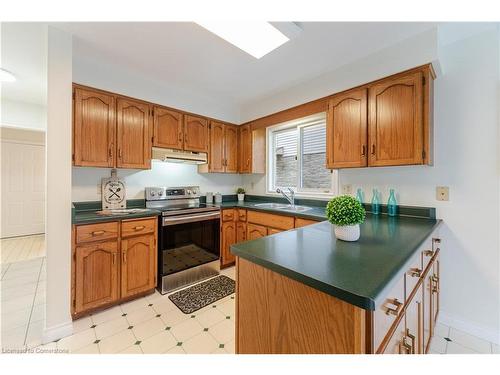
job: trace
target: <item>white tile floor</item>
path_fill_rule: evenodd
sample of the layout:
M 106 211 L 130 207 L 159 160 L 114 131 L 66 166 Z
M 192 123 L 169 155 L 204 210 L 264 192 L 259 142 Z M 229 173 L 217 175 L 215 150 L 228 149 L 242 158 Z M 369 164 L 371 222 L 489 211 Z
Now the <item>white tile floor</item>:
M 167 297 L 157 293 L 132 301 L 74 321 L 73 327 L 74 331 L 73 335 L 45 345 L 40 345 L 45 313 L 45 257 L 26 261 L 1 265 L 1 340 L 2 348 L 18 348 L 27 347 L 49 352 L 56 350 L 67 353 L 121 353 L 125 354 L 160 353 L 192 354 L 197 353 L 234 353 L 235 323 L 235 307 L 234 294 L 191 314 L 183 314 Z M 457 354 L 500 353 L 499 346 L 443 324 L 438 323 L 430 350 L 431 354 Z M 221 273 L 234 279 L 234 267 L 222 271 Z

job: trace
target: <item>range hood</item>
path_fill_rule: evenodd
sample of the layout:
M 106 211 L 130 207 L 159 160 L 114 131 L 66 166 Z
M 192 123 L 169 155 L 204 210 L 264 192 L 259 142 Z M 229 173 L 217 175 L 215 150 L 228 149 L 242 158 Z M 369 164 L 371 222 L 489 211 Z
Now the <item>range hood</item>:
M 161 161 L 166 162 L 181 163 L 190 164 L 206 164 L 208 161 L 208 157 L 207 153 L 201 153 L 186 151 L 170 149 L 154 147 L 152 149 L 152 159 Z

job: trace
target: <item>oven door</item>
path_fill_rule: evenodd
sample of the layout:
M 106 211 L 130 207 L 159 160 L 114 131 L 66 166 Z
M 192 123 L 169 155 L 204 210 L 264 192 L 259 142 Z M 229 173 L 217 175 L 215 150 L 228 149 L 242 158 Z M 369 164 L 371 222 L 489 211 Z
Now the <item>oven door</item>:
M 212 262 L 218 261 L 220 256 L 220 211 L 212 211 L 167 217 L 162 218 L 158 264 L 159 270 L 159 280 L 167 276 L 205 265 Z

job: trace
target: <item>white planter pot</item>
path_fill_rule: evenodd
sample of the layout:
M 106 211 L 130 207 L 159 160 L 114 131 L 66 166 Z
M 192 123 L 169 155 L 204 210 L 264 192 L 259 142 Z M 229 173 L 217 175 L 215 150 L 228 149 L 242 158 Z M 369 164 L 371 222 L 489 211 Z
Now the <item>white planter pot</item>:
M 244 198 L 245 194 L 237 194 L 238 196 L 238 201 L 244 201 Z
M 336 237 L 341 240 L 346 241 L 356 241 L 359 239 L 360 235 L 360 229 L 359 224 L 355 224 L 357 225 L 342 226 L 338 226 L 334 225 L 334 232 Z

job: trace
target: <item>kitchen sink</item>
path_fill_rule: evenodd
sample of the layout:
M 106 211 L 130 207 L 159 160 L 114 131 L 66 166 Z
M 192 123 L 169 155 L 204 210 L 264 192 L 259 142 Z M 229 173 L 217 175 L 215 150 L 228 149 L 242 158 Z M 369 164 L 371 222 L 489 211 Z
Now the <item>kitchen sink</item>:
M 293 206 L 289 204 L 273 203 L 261 203 L 255 205 L 256 207 L 267 208 L 276 209 L 289 210 L 299 212 L 306 211 L 312 209 L 309 207 L 303 206 L 299 206 L 297 205 Z

